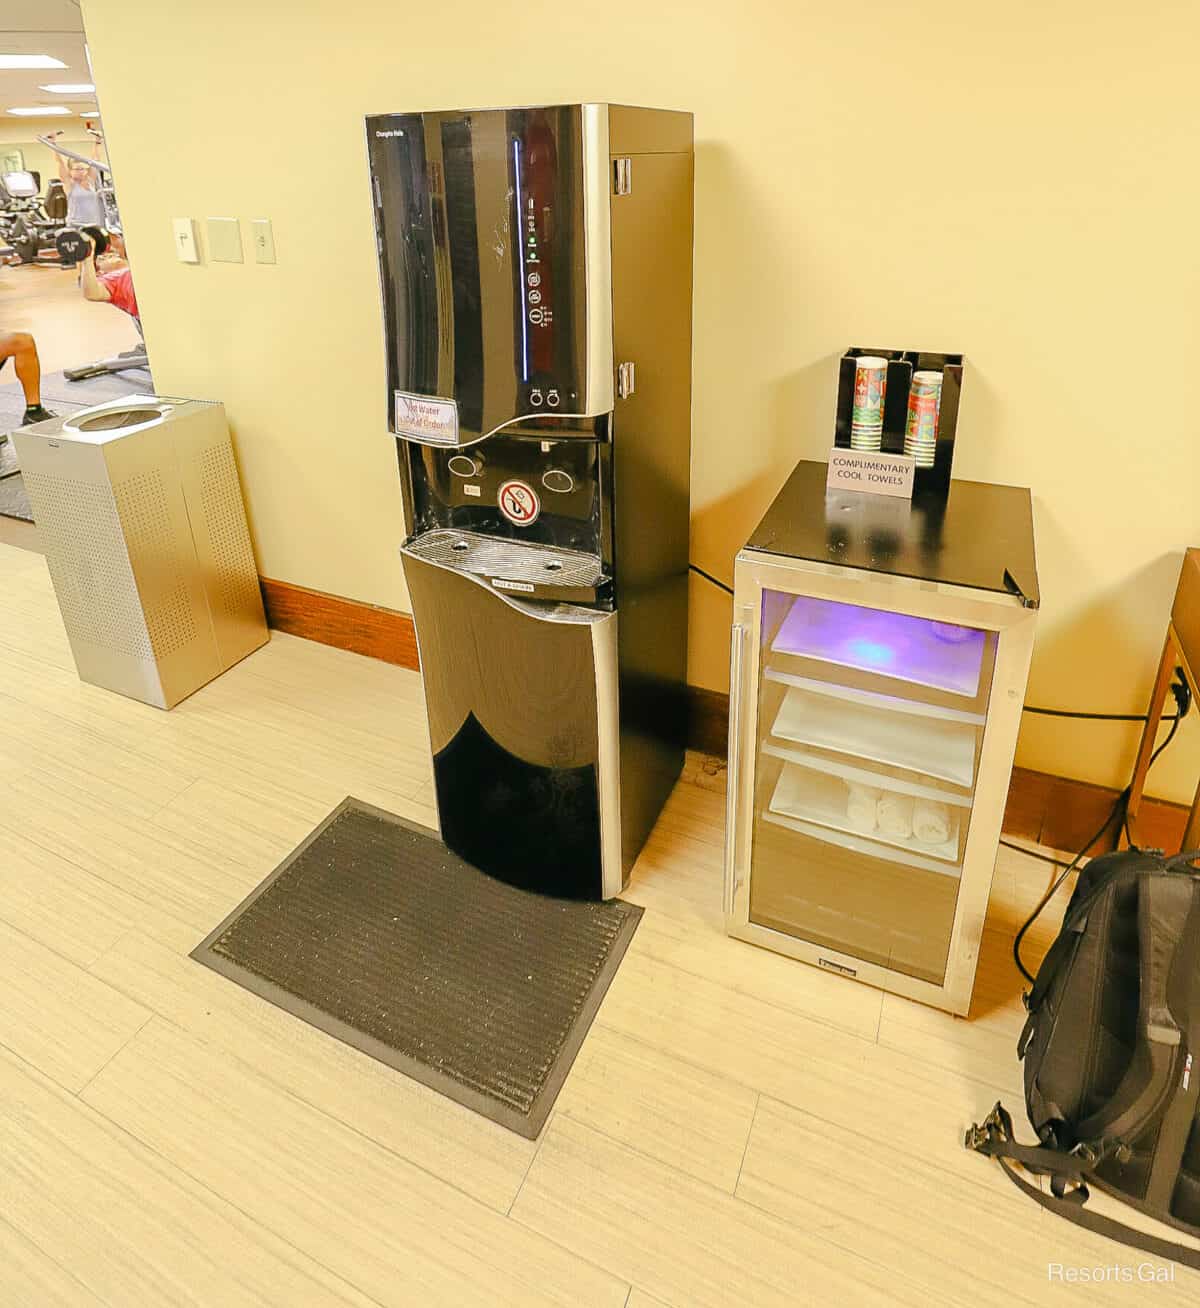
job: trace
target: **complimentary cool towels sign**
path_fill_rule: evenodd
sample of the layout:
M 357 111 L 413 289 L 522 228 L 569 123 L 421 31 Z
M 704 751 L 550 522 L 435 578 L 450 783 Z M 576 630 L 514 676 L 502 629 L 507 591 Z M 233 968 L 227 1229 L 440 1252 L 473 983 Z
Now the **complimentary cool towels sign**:
M 830 451 L 827 480 L 827 490 L 848 490 L 895 496 L 910 499 L 912 495 L 915 463 L 912 457 L 875 452 L 857 452 L 836 447 Z

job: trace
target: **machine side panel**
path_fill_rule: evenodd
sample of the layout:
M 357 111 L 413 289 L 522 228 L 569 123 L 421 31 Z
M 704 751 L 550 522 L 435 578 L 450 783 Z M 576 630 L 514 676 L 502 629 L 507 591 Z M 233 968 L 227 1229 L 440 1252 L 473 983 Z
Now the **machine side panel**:
M 615 359 L 636 364 L 633 394 L 617 399 L 614 417 L 613 480 L 614 543 L 619 654 L 623 863 L 628 872 L 682 768 L 686 738 L 687 574 L 689 552 L 693 157 L 689 152 L 645 154 L 637 159 L 631 193 L 611 198 Z
M 608 105 L 609 147 L 613 156 L 655 153 L 690 153 L 693 149 L 693 118 L 692 113 L 621 105 Z

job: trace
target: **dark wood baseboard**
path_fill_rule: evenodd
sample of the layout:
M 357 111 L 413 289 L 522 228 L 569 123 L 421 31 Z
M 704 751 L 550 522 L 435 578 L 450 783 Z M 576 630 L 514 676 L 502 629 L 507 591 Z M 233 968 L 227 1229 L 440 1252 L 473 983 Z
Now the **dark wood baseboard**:
M 262 587 L 269 625 L 283 631 L 412 669 L 419 667 L 414 625 L 409 614 L 262 577 Z M 1004 819 L 1005 833 L 1058 850 L 1075 852 L 1097 830 L 1112 807 L 1118 792 L 1103 786 L 1017 767 L 1013 772 Z M 727 751 L 728 695 L 689 685 L 689 747 L 700 752 L 724 758 Z M 1138 814 L 1135 837 L 1141 846 L 1178 850 L 1189 812 L 1185 806 L 1146 797 Z M 1118 833 L 1114 827 L 1088 852 L 1097 853 L 1115 846 Z
M 1119 793 L 1116 789 L 1022 768 L 1014 768 L 1004 819 L 1004 832 L 1061 851 L 1078 852 L 1091 839 L 1110 815 Z M 1146 796 L 1143 800 L 1130 834 L 1140 847 L 1175 851 L 1180 850 L 1189 814 L 1188 806 Z M 1087 850 L 1092 856 L 1115 848 L 1122 833 L 1115 822 Z
M 325 593 L 290 583 L 262 577 L 260 581 L 269 626 L 288 633 L 412 669 L 419 667 L 415 630 L 410 614 Z

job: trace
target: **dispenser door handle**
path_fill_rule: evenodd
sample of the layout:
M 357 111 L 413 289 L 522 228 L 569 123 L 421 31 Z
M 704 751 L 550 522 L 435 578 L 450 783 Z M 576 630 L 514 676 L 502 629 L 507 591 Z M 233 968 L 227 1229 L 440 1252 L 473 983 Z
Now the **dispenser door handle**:
M 736 871 L 737 820 L 740 783 L 740 742 L 742 733 L 741 710 L 741 693 L 745 626 L 741 623 L 734 623 L 731 630 L 726 797 L 724 889 L 726 917 L 732 917 L 737 886 Z

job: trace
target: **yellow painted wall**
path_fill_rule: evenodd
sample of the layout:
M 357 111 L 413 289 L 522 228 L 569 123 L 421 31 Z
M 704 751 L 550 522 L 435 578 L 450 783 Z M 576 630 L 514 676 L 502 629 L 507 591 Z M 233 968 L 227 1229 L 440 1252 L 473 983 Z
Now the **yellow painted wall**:
M 402 608 L 399 490 L 384 418 L 381 331 L 362 131 L 366 111 L 601 99 L 694 110 L 697 140 L 693 559 L 720 575 L 797 458 L 821 456 L 830 443 L 836 356 L 850 343 L 960 350 L 968 355 L 956 473 L 1034 487 L 1044 605 L 1030 697 L 1036 703 L 1130 711 L 1143 708 L 1184 546 L 1200 538 L 1195 360 L 1199 355 L 1200 100 L 1193 91 L 1200 8 L 1180 0 L 1139 7 L 1094 0 L 1010 4 L 711 2 L 391 2 L 83 0 L 84 13 L 153 365 L 161 390 L 224 399 L 234 425 L 262 572 L 320 589 Z M 1132 728 L 1027 721 L 1018 758 L 1026 765 L 1111 783 L 1124 781 L 1135 737 Z M 278 266 L 181 265 L 172 258 L 171 216 L 268 215 L 275 224 Z M 725 685 L 728 600 L 695 581 L 690 676 L 703 686 Z M 1153 775 L 1153 791 L 1189 799 L 1200 764 L 1200 732 L 1193 723 Z

